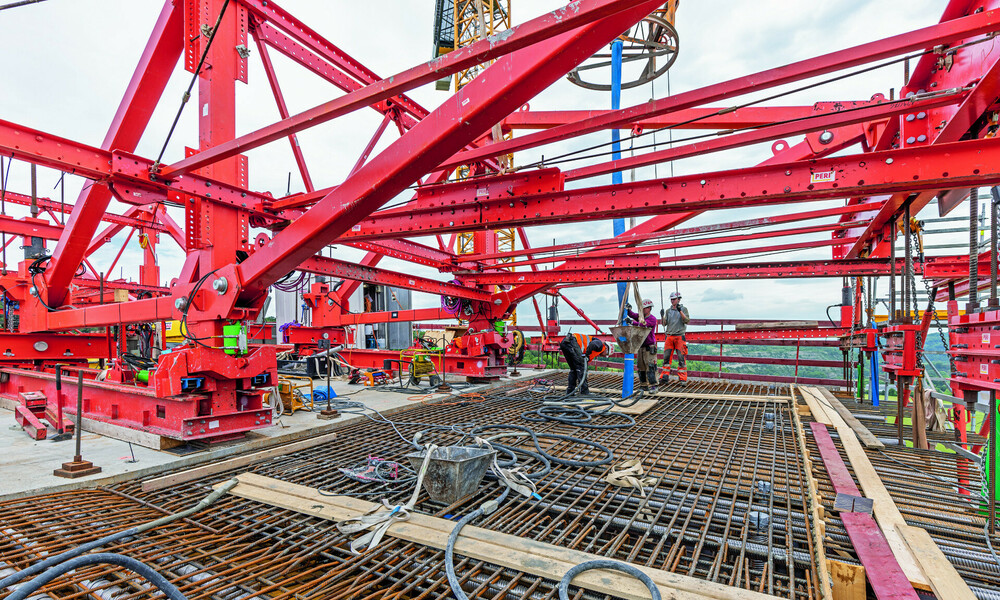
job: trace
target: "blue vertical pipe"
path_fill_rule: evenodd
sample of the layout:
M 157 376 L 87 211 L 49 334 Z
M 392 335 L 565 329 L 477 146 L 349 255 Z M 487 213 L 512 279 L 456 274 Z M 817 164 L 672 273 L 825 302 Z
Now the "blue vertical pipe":
M 620 109 L 621 95 L 622 57 L 623 44 L 622 40 L 618 39 L 611 44 L 612 91 L 611 104 L 612 111 Z M 619 160 L 621 156 L 620 131 L 612 128 L 612 160 Z M 615 237 L 625 233 L 625 219 L 613 219 L 613 231 Z M 621 282 L 617 283 L 619 308 L 627 292 L 627 283 Z M 622 172 L 616 170 L 612 175 L 612 184 L 623 184 Z
M 871 397 L 873 406 L 879 406 L 879 378 L 880 374 L 878 370 L 878 350 L 876 349 L 871 354 L 871 374 L 872 372 L 871 382 L 872 392 Z
M 617 38 L 611 45 L 612 92 L 611 105 L 612 110 L 620 110 L 621 94 L 622 59 L 623 41 Z M 632 395 L 634 383 L 634 354 L 626 354 L 624 359 L 623 390 L 622 397 L 626 398 Z M 612 128 L 612 160 L 619 160 L 621 156 L 620 131 Z M 613 219 L 613 232 L 616 237 L 625 233 L 625 218 Z M 621 306 L 628 291 L 626 282 L 619 282 L 617 286 L 618 296 L 618 306 Z M 616 170 L 612 175 L 612 184 L 623 184 L 622 172 Z
M 634 354 L 626 354 L 624 361 L 624 373 L 622 398 L 628 398 L 633 394 L 634 386 L 633 374 L 634 370 Z

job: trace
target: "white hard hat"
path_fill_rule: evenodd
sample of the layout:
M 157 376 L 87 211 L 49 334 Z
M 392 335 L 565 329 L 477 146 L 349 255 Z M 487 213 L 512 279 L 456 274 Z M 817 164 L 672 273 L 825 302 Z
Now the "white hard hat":
M 670 297 L 671 300 L 675 299 L 679 299 L 682 297 L 680 293 L 676 291 L 671 293 L 669 297 Z
M 653 306 L 653 302 L 649 299 L 645 299 L 642 303 L 642 307 L 644 308 Z

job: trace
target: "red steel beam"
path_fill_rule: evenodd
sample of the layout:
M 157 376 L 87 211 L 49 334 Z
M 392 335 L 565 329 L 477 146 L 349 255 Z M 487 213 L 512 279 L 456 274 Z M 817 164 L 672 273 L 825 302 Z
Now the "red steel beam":
M 544 44 L 548 39 L 608 16 L 646 4 L 641 0 L 579 0 L 569 5 L 512 28 L 501 35 L 482 40 L 421 65 L 412 68 L 382 80 L 369 71 L 370 80 L 364 87 L 299 114 L 178 162 L 164 169 L 163 174 L 168 177 L 193 170 L 222 159 L 262 145 L 362 108 L 386 100 L 404 92 L 473 66 L 497 59 L 535 44 Z M 281 23 L 273 11 L 264 11 L 261 3 L 254 0 L 247 0 L 247 6 L 263 19 Z M 349 68 L 355 61 L 346 56 L 344 62 Z
M 365 219 L 352 228 L 339 234 L 342 241 L 389 238 L 491 229 L 525 225 L 537 225 L 732 208 L 871 195 L 899 191 L 934 190 L 1000 183 L 1000 140 L 987 139 L 873 153 L 866 153 L 637 182 L 502 198 L 476 199 L 476 186 L 457 185 L 455 198 L 438 198 L 439 206 L 384 210 Z
M 346 261 L 319 256 L 312 256 L 298 266 L 299 270 L 322 275 L 361 282 L 368 282 L 433 294 L 448 295 L 488 302 L 493 298 L 488 291 L 445 283 L 413 275 L 351 263 Z
M 346 232 L 368 215 L 435 167 L 439 157 L 465 146 L 507 114 L 544 89 L 609 41 L 656 6 L 656 2 L 643 2 L 636 7 L 613 15 L 573 32 L 559 35 L 535 46 L 500 58 L 482 74 L 398 139 L 299 219 L 274 236 L 265 252 L 256 252 L 238 266 L 243 297 L 259 297 L 267 287 Z
M 970 93 L 966 97 L 956 112 L 937 133 L 933 145 L 957 141 L 966 135 L 973 123 L 983 115 L 995 103 L 1000 92 L 1000 58 L 994 60 Z M 859 256 L 864 247 L 872 245 L 876 236 L 898 215 L 910 193 L 898 193 L 893 195 L 886 201 L 867 227 L 858 235 L 859 239 L 848 251 L 846 256 L 850 258 Z M 914 199 L 911 205 L 911 215 L 916 215 L 937 195 L 935 190 L 925 190 Z M 885 246 L 879 254 L 888 255 L 888 241 L 878 245 Z
M 183 3 L 165 0 L 160 14 L 107 134 L 101 146 L 105 150 L 134 150 L 161 96 L 183 50 Z M 79 267 L 109 205 L 112 196 L 105 186 L 91 185 L 81 192 L 57 245 L 45 276 L 47 297 L 49 306 L 60 306 L 65 299 L 71 282 Z
M 670 242 L 658 244 L 640 245 L 623 248 L 596 249 L 581 255 L 560 255 L 513 262 L 503 264 L 510 267 L 565 261 L 571 264 L 575 260 L 607 256 L 620 256 L 637 252 L 656 252 L 660 251 L 720 244 L 750 242 L 755 240 L 833 231 L 849 227 L 850 223 L 835 223 L 820 225 L 738 235 L 699 238 L 677 242 Z M 745 247 L 732 251 L 726 251 L 718 256 L 743 253 L 753 253 L 781 249 L 776 246 L 772 248 L 761 248 Z M 670 256 L 661 258 L 661 262 L 690 259 L 692 255 L 674 257 Z M 834 240 L 834 243 L 843 243 L 843 240 Z M 824 244 L 830 240 L 823 240 Z
M 158 231 L 168 231 L 168 227 L 160 223 L 145 224 L 138 219 L 128 216 L 132 214 L 131 209 L 124 214 L 106 213 L 101 217 L 104 222 L 133 227 L 144 227 Z M 61 213 L 73 212 L 73 204 L 63 204 L 47 198 L 36 198 L 37 204 L 43 210 Z M 12 192 L 8 190 L 5 194 L 5 201 L 24 206 L 31 206 L 31 196 Z
M 766 107 L 746 107 L 733 111 L 723 112 L 727 107 L 709 107 L 681 110 L 637 122 L 628 123 L 624 128 L 658 129 L 662 128 L 718 130 L 765 126 L 780 120 L 810 117 L 815 114 L 816 106 L 770 106 Z M 594 118 L 606 117 L 610 111 L 604 110 L 533 111 L 528 110 L 518 110 L 507 117 L 502 124 L 504 128 L 512 130 L 531 130 L 546 129 Z M 845 106 L 852 103 L 844 101 Z
M 523 236 L 521 240 L 526 249 L 500 253 L 462 255 L 463 259 L 467 258 L 471 261 L 479 261 L 571 250 L 589 250 L 608 247 L 633 247 L 641 242 L 657 239 L 667 239 L 716 231 L 773 226 L 779 224 L 809 220 L 859 212 L 864 210 L 864 206 L 845 206 L 825 209 L 764 217 L 731 222 L 713 224 L 691 228 L 662 231 L 641 234 L 626 232 L 617 237 L 532 248 Z
M 866 276 L 881 276 L 890 274 L 890 265 L 888 261 L 880 259 L 863 259 L 846 261 L 800 261 L 781 263 L 759 263 L 747 264 L 733 263 L 698 265 L 679 267 L 622 267 L 600 268 L 593 266 L 586 268 L 566 268 L 532 272 L 507 272 L 458 274 L 461 279 L 475 282 L 480 285 L 571 284 L 581 286 L 618 282 L 641 281 L 708 280 L 741 279 L 800 278 Z M 512 294 L 512 301 L 519 301 L 524 297 L 516 288 Z M 903 263 L 897 260 L 900 269 Z
M 672 112 L 730 99 L 735 96 L 764 90 L 910 52 L 950 43 L 976 35 L 990 33 L 1000 28 L 1000 10 L 991 10 L 931 26 L 745 76 L 617 111 L 611 111 L 603 115 L 523 136 L 463 153 L 444 162 L 441 167 L 455 166 L 539 146 L 606 129 L 627 127 L 629 123 L 640 121 Z
M 720 138 L 698 141 L 662 150 L 657 150 L 634 156 L 565 171 L 566 181 L 572 181 L 659 163 L 712 153 L 792 136 L 882 120 L 906 112 L 925 110 L 959 102 L 963 97 L 963 92 L 954 92 L 920 100 L 904 99 L 888 102 L 881 100 L 870 103 L 855 103 L 828 114 L 820 113 L 815 116 L 763 127 L 759 129 L 730 134 Z M 864 139 L 865 128 L 858 128 L 852 139 L 859 141 Z
M 281 119 L 287 119 L 290 114 L 288 110 L 266 45 L 257 34 L 255 25 L 252 31 L 264 70 L 278 109 Z M 288 138 L 292 152 L 305 188 L 307 192 L 311 192 L 315 189 L 296 135 L 291 133 Z
M 427 308 L 386 312 L 344 314 L 339 316 L 327 317 L 326 320 L 331 327 L 398 322 L 412 322 L 420 320 L 455 320 L 455 316 L 446 312 L 439 308 Z

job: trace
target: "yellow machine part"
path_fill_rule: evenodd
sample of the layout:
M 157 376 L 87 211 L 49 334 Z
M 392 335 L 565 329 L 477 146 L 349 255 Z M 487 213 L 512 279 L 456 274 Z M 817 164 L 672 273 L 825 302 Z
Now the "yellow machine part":
M 283 414 L 292 414 L 297 410 L 303 410 L 307 408 L 312 411 L 313 405 L 313 383 L 312 379 L 307 377 L 287 376 L 281 376 L 278 380 L 278 392 L 283 405 Z

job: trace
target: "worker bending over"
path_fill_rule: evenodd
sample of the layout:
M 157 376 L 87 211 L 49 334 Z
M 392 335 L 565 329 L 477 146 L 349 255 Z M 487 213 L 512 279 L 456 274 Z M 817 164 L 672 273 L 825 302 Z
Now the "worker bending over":
M 559 346 L 570 368 L 567 392 L 568 396 L 579 392 L 583 394 L 589 394 L 589 387 L 587 381 L 587 368 L 589 363 L 600 356 L 608 356 L 611 352 L 610 345 L 594 337 L 580 334 L 569 334 L 561 341 Z
M 638 314 L 629 309 L 627 314 L 633 321 L 633 325 L 651 328 L 637 355 L 637 368 L 641 385 L 648 383 L 648 389 L 653 390 L 657 384 L 656 367 L 657 346 L 656 341 L 656 334 L 657 318 L 652 314 L 653 302 L 647 299 L 642 301 L 642 310 L 643 314 L 641 320 Z
M 671 307 L 664 312 L 661 312 L 665 335 L 664 366 L 660 377 L 669 381 L 671 370 L 672 353 L 676 350 L 678 358 L 678 376 L 680 382 L 687 381 L 686 358 L 688 352 L 685 335 L 686 327 L 690 320 L 688 309 L 681 304 L 681 295 L 678 291 L 670 294 Z

